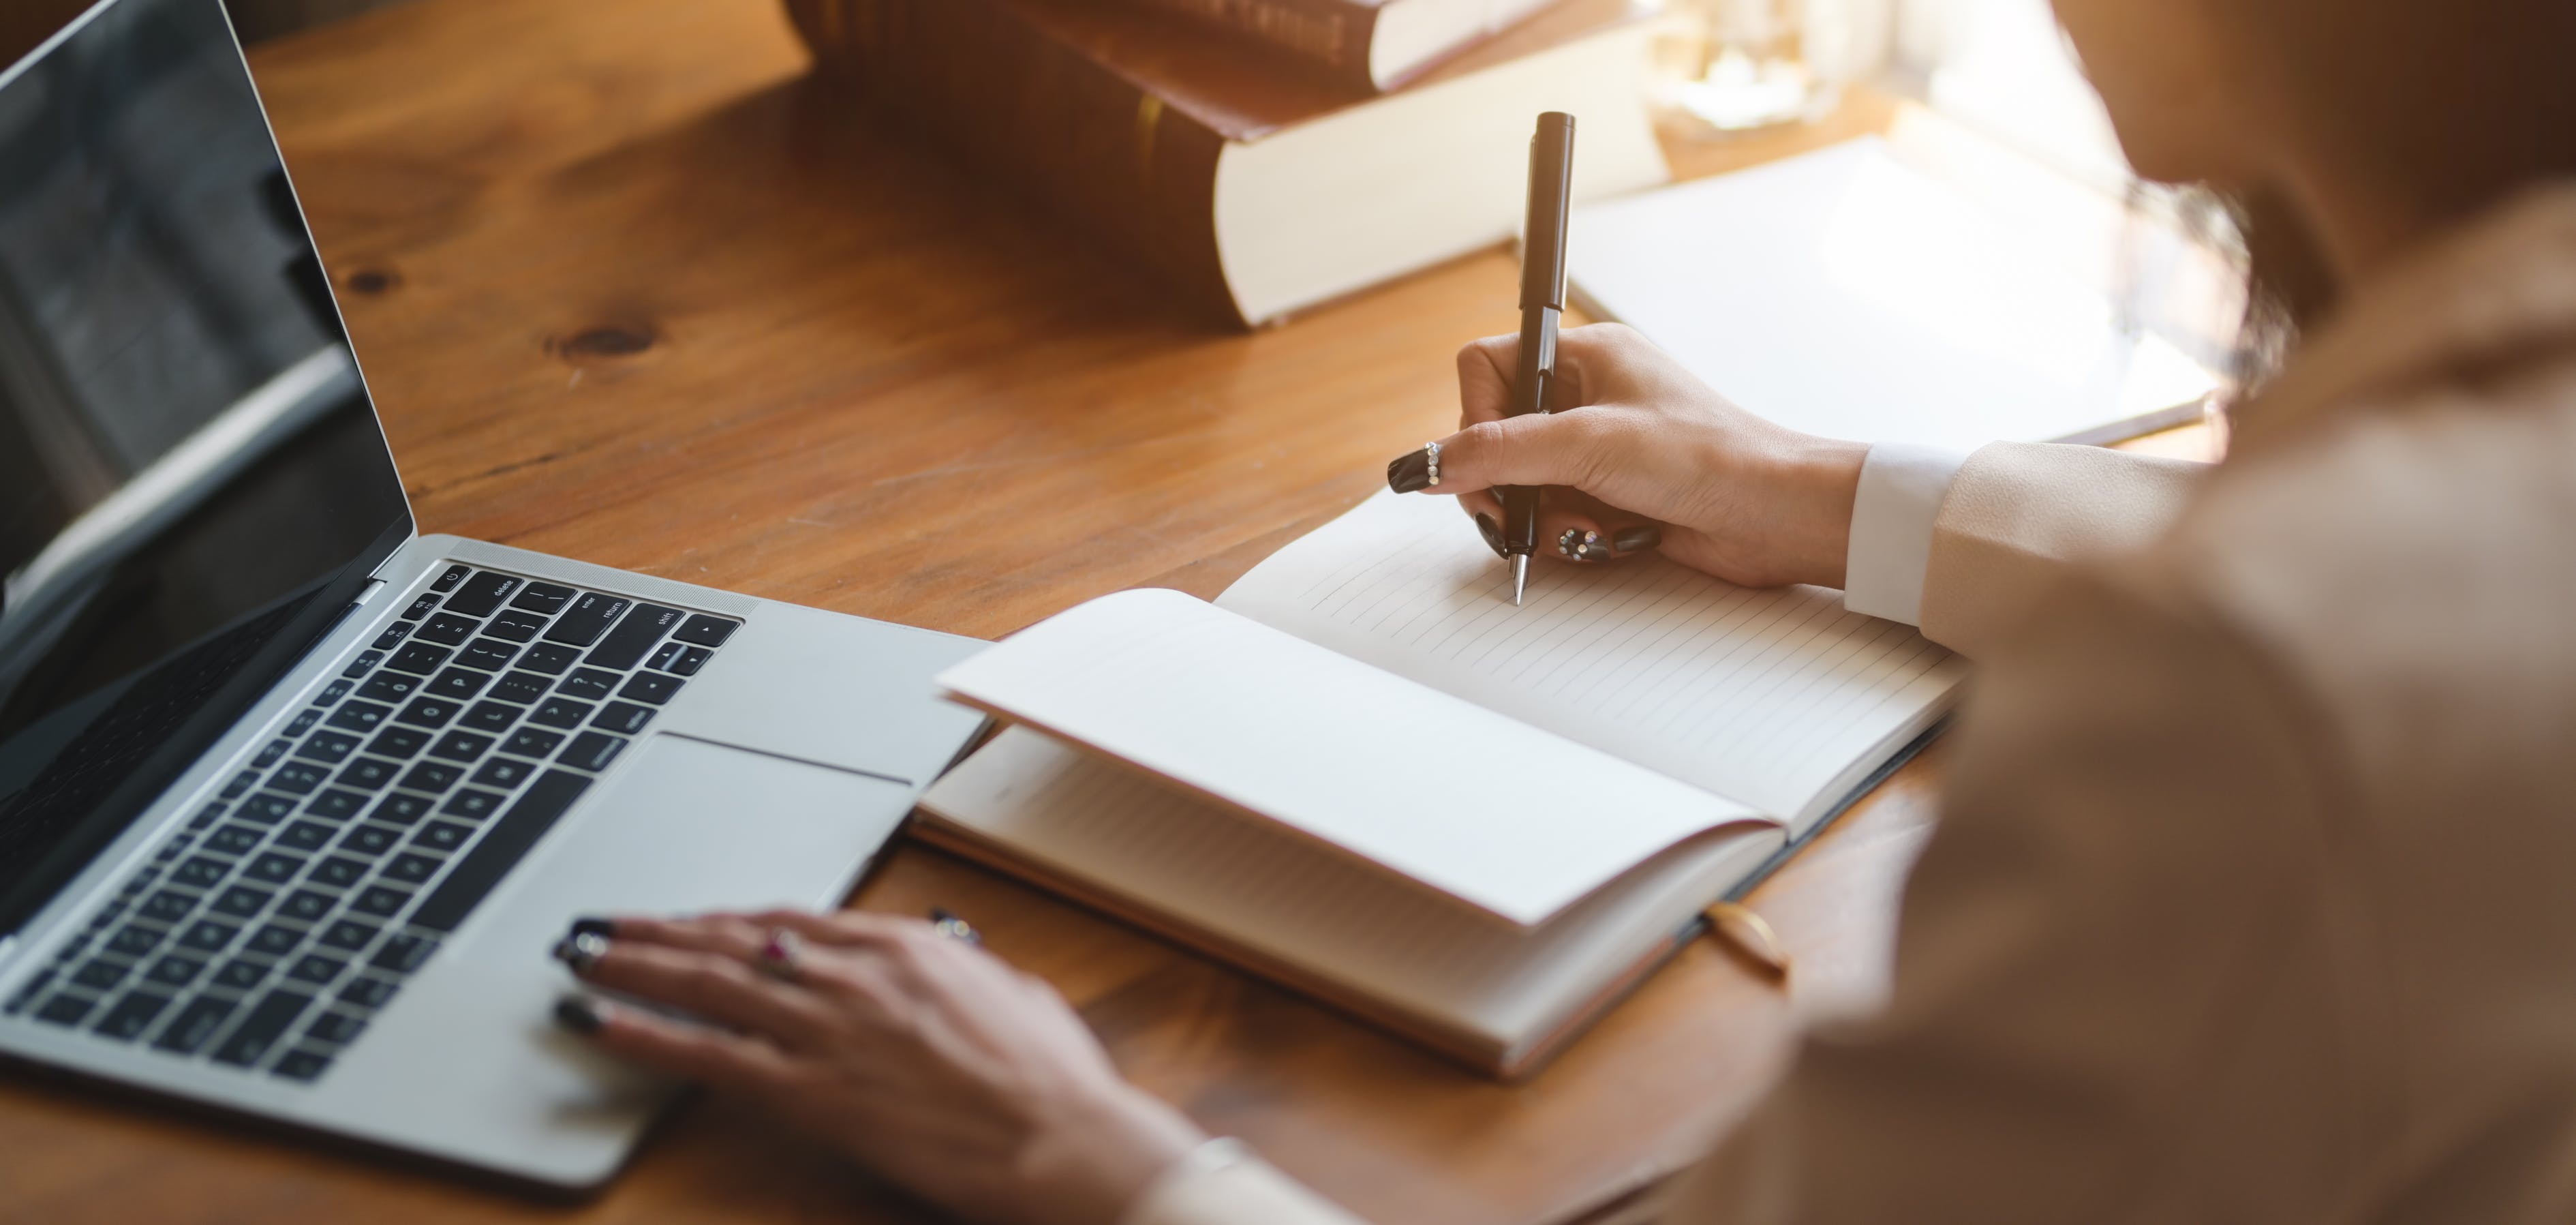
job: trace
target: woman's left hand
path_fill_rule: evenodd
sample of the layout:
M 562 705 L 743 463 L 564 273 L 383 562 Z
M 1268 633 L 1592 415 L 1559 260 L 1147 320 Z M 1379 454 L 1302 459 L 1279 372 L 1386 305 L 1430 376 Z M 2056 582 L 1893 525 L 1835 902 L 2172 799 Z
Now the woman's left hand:
M 1053 989 L 966 941 L 942 937 L 927 923 L 859 913 L 772 912 L 681 920 L 617 919 L 587 942 L 571 937 L 560 954 L 585 982 L 610 991 L 675 1007 L 710 1024 L 687 1024 L 637 1008 L 595 1001 L 569 1002 L 561 1018 L 611 1051 L 651 1068 L 759 1098 L 789 1120 L 922 1197 L 978 1220 L 1110 1225 L 1150 1182 L 1205 1138 L 1182 1114 L 1122 1080 L 1089 1030 Z M 774 932 L 794 957 L 781 967 Z

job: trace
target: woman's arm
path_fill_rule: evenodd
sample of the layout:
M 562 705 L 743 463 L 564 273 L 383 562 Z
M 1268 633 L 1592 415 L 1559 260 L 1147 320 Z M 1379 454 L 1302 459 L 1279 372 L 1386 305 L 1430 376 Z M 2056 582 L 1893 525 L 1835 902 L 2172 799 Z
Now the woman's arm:
M 1920 624 L 1936 640 L 1973 656 L 1986 650 L 2070 562 L 2142 543 L 2168 525 L 2205 466 L 2077 446 L 1995 443 L 1965 458 L 1818 438 L 1774 425 L 1732 404 L 1629 328 L 1597 324 L 1563 333 L 1549 416 L 1501 417 L 1518 345 L 1513 335 L 1478 340 L 1459 353 L 1463 429 L 1441 442 L 1440 485 L 1425 486 L 1418 457 L 1408 456 L 1389 469 L 1398 490 L 1454 495 L 1491 539 L 1501 509 L 1490 488 L 1506 484 L 1555 486 L 1541 519 L 1541 556 L 1575 565 L 1608 562 L 1649 550 L 1748 587 L 1804 583 L 1848 589 L 1855 610 Z

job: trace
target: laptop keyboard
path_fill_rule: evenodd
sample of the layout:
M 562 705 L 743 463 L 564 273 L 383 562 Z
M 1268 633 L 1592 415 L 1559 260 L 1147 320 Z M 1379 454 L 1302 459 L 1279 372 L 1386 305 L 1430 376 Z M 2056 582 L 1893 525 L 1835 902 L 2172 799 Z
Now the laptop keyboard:
M 6 1012 L 185 1059 L 302 1082 L 316 1081 L 476 906 L 740 626 L 737 621 L 457 564 L 432 579 L 380 636 L 240 767 L 219 793 L 161 846 L 5 1006 Z

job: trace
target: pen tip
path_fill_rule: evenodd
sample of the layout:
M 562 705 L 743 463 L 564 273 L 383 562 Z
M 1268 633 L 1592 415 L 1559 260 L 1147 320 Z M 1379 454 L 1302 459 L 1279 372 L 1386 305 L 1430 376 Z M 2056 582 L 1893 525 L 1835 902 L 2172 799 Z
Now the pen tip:
M 1526 584 L 1529 562 L 1529 557 L 1525 554 L 1517 554 L 1512 559 L 1514 590 L 1514 603 L 1516 607 L 1522 607 Z

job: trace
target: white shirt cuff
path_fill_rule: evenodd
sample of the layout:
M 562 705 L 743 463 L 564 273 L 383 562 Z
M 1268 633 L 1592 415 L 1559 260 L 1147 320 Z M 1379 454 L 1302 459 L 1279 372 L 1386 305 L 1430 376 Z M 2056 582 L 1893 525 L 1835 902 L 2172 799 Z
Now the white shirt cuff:
M 1911 444 L 1881 443 L 1872 446 L 1861 471 L 1854 503 L 1846 563 L 1846 607 L 1854 612 L 1919 625 L 1935 522 L 1943 499 L 1968 453 Z
M 1251 1154 L 1238 1140 L 1212 1139 L 1155 1180 L 1121 1216 L 1119 1225 L 1241 1225 L 1247 1221 L 1267 1225 L 1364 1225 L 1359 1220 Z

